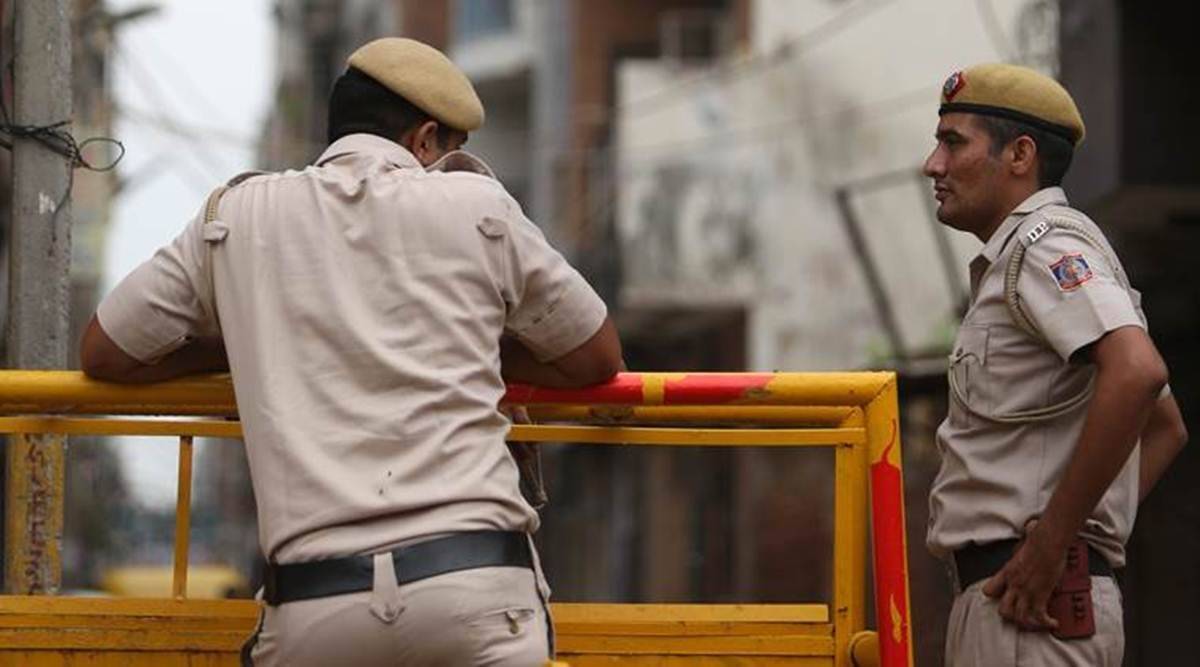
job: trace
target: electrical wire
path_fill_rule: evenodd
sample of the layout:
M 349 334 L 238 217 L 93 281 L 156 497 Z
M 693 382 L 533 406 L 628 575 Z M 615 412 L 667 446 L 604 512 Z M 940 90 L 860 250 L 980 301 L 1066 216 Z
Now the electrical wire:
M 80 168 L 95 172 L 107 172 L 113 170 L 125 156 L 125 146 L 121 141 L 109 136 L 93 136 L 79 142 L 68 129 L 72 121 L 68 119 L 43 125 L 14 123 L 7 105 L 7 92 L 4 88 L 4 77 L 0 74 L 0 134 L 8 136 L 0 136 L 0 146 L 12 152 L 14 139 L 31 139 L 41 144 L 47 149 L 68 159 L 68 175 L 67 186 L 55 205 L 52 220 L 57 221 L 61 211 L 69 199 L 74 185 L 75 169 Z M 105 144 L 116 147 L 117 155 L 106 163 L 95 164 L 85 156 L 85 149 L 92 144 Z M 14 60 L 11 56 L 6 60 L 8 72 L 12 72 Z
M 168 81 L 176 85 L 175 90 L 183 95 L 188 103 L 202 113 L 207 122 L 214 122 L 221 125 L 233 126 L 232 120 L 226 115 L 224 110 L 207 98 L 195 83 L 191 77 L 182 75 L 183 69 L 170 55 L 170 51 L 160 48 L 151 31 L 147 32 L 139 38 L 145 47 L 151 51 L 151 60 L 159 65 L 159 69 L 168 69 L 180 75 L 168 77 Z
M 8 137 L 0 137 L 0 146 L 11 151 L 13 147 L 12 140 L 19 138 L 33 139 L 52 151 L 70 160 L 71 169 L 82 168 L 92 171 L 101 172 L 112 171 L 125 155 L 124 145 L 117 139 L 105 136 L 91 137 L 80 142 L 66 129 L 71 123 L 70 119 L 55 122 L 43 125 L 23 124 L 14 123 L 7 105 L 7 92 L 4 87 L 4 77 L 0 75 L 0 132 Z M 119 154 L 107 164 L 94 164 L 85 157 L 84 150 L 88 145 L 106 143 L 117 147 Z M 14 57 L 10 56 L 6 61 L 7 69 L 11 74 L 14 68 Z
M 105 172 L 113 170 L 124 156 L 125 148 L 122 142 L 112 137 L 91 137 L 80 142 L 65 128 L 69 126 L 71 121 L 61 121 L 45 125 L 25 125 L 13 124 L 8 121 L 7 109 L 4 111 L 5 121 L 0 124 L 0 132 L 9 136 L 7 139 L 0 136 L 0 146 L 11 151 L 13 147 L 12 139 L 27 138 L 37 141 L 50 150 L 69 159 L 72 168 L 82 168 L 96 172 Z M 106 143 L 117 147 L 119 153 L 107 163 L 95 164 L 85 157 L 84 151 L 88 145 Z
M 175 106 L 168 102 L 168 97 L 149 73 L 141 67 L 140 62 L 134 54 L 130 53 L 127 44 L 114 49 L 114 61 L 120 64 L 129 75 L 134 84 L 147 96 L 154 107 L 171 111 Z M 211 180 L 215 182 L 223 182 L 228 170 L 221 160 L 210 152 L 210 146 L 205 142 L 195 140 L 187 141 L 176 133 L 172 133 L 173 138 L 182 142 L 190 149 L 186 153 L 202 164 L 208 173 Z
M 163 115 L 124 105 L 114 105 L 114 111 L 121 116 L 137 122 L 142 125 L 154 128 L 189 141 L 202 142 L 217 142 L 245 150 L 253 150 L 257 144 L 254 139 L 216 128 L 202 126 L 179 122 Z

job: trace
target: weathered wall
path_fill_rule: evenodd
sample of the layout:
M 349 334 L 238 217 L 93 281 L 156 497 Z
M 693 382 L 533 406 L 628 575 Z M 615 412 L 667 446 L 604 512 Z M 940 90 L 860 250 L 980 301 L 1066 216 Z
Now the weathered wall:
M 865 235 L 867 253 L 885 282 L 883 297 L 892 305 L 904 350 L 910 357 L 947 347 L 953 332 L 955 302 L 965 283 L 965 263 L 979 246 L 971 236 L 948 235 L 956 267 L 952 285 L 938 256 L 937 234 L 928 206 L 929 184 L 915 172 L 932 146 L 938 91 L 945 76 L 960 67 L 998 57 L 972 4 L 955 2 L 833 3 L 813 2 L 759 2 L 754 11 L 753 54 L 712 71 L 685 70 L 659 60 L 634 62 L 622 68 L 618 98 L 622 112 L 617 133 L 619 217 L 625 275 L 624 293 L 639 304 L 649 300 L 741 300 L 752 310 L 750 363 L 753 368 L 853 368 L 890 359 L 897 353 L 882 327 L 834 197 L 839 189 L 847 189 L 853 211 Z M 1021 3 L 996 3 L 1011 22 Z M 886 183 L 872 179 L 902 171 Z

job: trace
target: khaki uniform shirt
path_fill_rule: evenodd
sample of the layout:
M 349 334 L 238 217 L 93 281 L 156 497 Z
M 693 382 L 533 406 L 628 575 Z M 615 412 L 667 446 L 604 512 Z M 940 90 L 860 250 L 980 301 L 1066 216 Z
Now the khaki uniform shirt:
M 477 173 L 426 171 L 404 147 L 373 135 L 355 134 L 338 140 L 308 169 L 255 177 L 227 191 L 215 222 L 205 224 L 199 215 L 176 239 L 126 278 L 102 303 L 97 313 L 103 329 L 126 353 L 149 363 L 199 335 L 221 333 L 226 343 L 257 501 L 261 546 L 270 560 L 286 563 L 381 550 L 405 542 L 457 531 L 486 530 L 535 531 L 539 518 L 518 491 L 518 471 L 504 444 L 508 421 L 496 408 L 506 388 L 500 376 L 499 340 L 506 331 L 522 340 L 542 361 L 559 357 L 589 340 L 606 318 L 606 307 L 581 276 L 554 250 L 497 181 Z
M 971 302 L 955 341 L 950 370 L 970 410 L 951 398 L 948 417 L 938 429 L 936 440 L 943 462 L 931 490 L 928 547 L 940 558 L 966 545 L 1020 537 L 1025 522 L 1041 514 L 1076 448 L 1089 403 L 1085 401 L 1066 414 L 1045 421 L 1014 424 L 993 422 L 985 417 L 1055 405 L 1080 393 L 1094 376 L 1096 368 L 1084 358 L 1071 359 L 1075 352 L 1121 326 L 1146 326 L 1138 292 L 1131 289 L 1117 258 L 1098 228 L 1081 213 L 1069 207 L 1061 188 L 1042 189 L 1017 207 L 995 232 L 971 264 Z M 1132 529 L 1138 498 L 1138 453 L 1136 449 L 1085 524 L 1082 535 L 1116 567 L 1124 564 L 1124 545 Z M 1036 340 L 1015 324 L 1004 302 L 1004 274 L 1011 254 L 1048 215 L 1067 217 L 1087 227 L 1103 248 L 1077 235 L 1054 229 L 1028 245 L 1017 287 L 1024 309 L 1046 340 Z

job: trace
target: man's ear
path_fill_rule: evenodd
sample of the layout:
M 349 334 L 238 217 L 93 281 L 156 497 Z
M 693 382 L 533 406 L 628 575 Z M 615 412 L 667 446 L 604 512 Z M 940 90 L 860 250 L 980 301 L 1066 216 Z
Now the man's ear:
M 437 122 L 432 120 L 427 120 L 410 132 L 411 139 L 408 147 L 422 165 L 427 166 L 438 159 L 443 152 L 438 140 L 438 134 L 439 126 Z
M 1036 172 L 1038 155 L 1036 142 L 1027 135 L 1021 135 L 1010 144 L 1011 156 L 1010 167 L 1014 175 L 1021 176 Z

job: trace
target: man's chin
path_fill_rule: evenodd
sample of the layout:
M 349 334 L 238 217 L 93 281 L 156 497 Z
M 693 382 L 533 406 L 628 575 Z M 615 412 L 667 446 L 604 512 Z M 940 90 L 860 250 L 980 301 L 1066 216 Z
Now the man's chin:
M 937 219 L 941 224 L 954 229 L 962 231 L 966 231 L 962 221 L 952 208 L 948 208 L 944 201 L 937 209 L 935 213 Z

